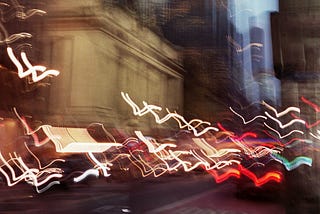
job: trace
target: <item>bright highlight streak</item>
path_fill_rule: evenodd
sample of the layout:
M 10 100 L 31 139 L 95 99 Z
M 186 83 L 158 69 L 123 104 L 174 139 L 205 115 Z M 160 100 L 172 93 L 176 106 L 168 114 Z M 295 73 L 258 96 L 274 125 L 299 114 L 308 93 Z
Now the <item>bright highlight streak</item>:
M 98 165 L 96 166 L 100 166 L 98 167 L 102 170 L 104 178 L 105 177 L 108 177 L 112 174 L 110 174 L 106 171 L 111 169 L 106 165 L 108 165 L 112 166 L 112 164 L 107 162 L 105 163 L 107 164 L 103 164 L 95 158 L 95 156 L 91 153 L 93 152 L 88 152 L 88 154 L 92 161 Z
M 265 126 L 274 132 L 277 133 L 278 136 L 282 139 L 287 137 L 296 132 L 297 133 L 304 134 L 304 132 L 299 130 L 293 130 L 287 134 L 286 134 L 282 136 L 281 135 L 279 132 L 265 123 L 264 124 Z
M 317 130 L 317 133 L 319 134 L 316 135 L 312 133 L 310 133 L 310 135 L 318 140 L 320 140 L 320 130 Z
M 284 165 L 287 170 L 290 171 L 298 167 L 303 164 L 311 167 L 312 165 L 312 159 L 308 157 L 302 156 L 296 157 L 293 161 L 289 162 L 287 159 L 282 156 L 278 154 L 271 154 L 272 157 L 277 161 Z
M 264 101 L 262 101 L 262 104 L 266 106 L 267 108 L 271 110 L 275 113 L 276 117 L 281 117 L 289 112 L 294 111 L 300 113 L 300 109 L 296 107 L 289 107 L 283 111 L 278 113 L 276 109 L 270 105 L 268 104 Z
M 30 62 L 28 60 L 25 53 L 23 52 L 21 52 L 21 57 L 24 63 L 27 66 L 28 70 L 26 71 L 22 71 L 24 70 L 22 65 L 21 64 L 15 56 L 13 52 L 12 48 L 8 47 L 7 50 L 8 56 L 9 56 L 11 60 L 17 68 L 18 70 L 18 75 L 20 78 L 24 78 L 30 75 L 32 76 L 32 80 L 33 82 L 37 82 L 45 78 L 45 77 L 53 75 L 53 76 L 57 76 L 61 73 L 59 71 L 55 70 L 46 70 L 46 67 L 44 66 L 32 66 Z M 38 75 L 37 71 L 40 71 L 41 73 L 42 74 Z
M 277 182 L 281 182 L 282 178 L 282 174 L 280 172 L 274 171 L 266 173 L 265 175 L 259 178 L 257 178 L 255 174 L 249 170 L 240 165 L 239 164 L 239 168 L 240 172 L 252 180 L 257 187 L 261 186 L 268 182 L 272 180 Z
M 90 169 L 86 171 L 81 175 L 79 176 L 74 178 L 73 180 L 76 184 L 77 183 L 83 180 L 87 177 L 91 175 L 95 176 L 97 179 L 99 176 L 99 171 L 96 169 Z
M 228 108 L 235 114 L 241 118 L 244 124 L 246 124 L 250 123 L 259 118 L 265 119 L 266 121 L 267 117 L 260 115 L 259 115 L 255 117 L 250 120 L 246 121 L 243 116 L 242 116 L 231 108 L 231 107 Z
M 24 33 L 13 34 L 1 41 L 0 40 L 0 44 L 10 44 L 15 42 L 20 39 L 27 38 L 31 38 L 32 36 L 31 34 L 23 32 Z
M 250 49 L 251 47 L 255 47 L 260 49 L 261 48 L 264 46 L 262 43 L 251 43 L 243 47 L 241 47 L 241 45 L 236 42 L 229 34 L 227 37 L 227 39 L 232 46 L 233 47 L 234 47 L 237 53 L 240 53 L 245 51 L 246 50 Z
M 96 140 L 91 137 L 86 128 L 80 128 L 58 127 L 53 127 L 49 125 L 43 125 L 42 128 L 45 133 L 48 137 L 55 145 L 57 152 L 66 153 L 82 153 L 93 152 L 100 153 L 106 151 L 112 147 L 122 146 L 122 144 L 111 142 L 96 142 Z
M 163 150 L 167 147 L 175 148 L 177 146 L 174 144 L 168 143 L 162 144 L 156 148 L 155 147 L 149 140 L 144 137 L 140 131 L 135 131 L 135 133 L 140 140 L 144 142 L 147 146 L 148 147 L 148 151 L 151 153 L 155 153 L 159 152 Z
M 208 143 L 205 139 L 201 138 L 193 138 L 194 143 L 204 150 L 209 157 L 221 157 L 229 153 L 235 153 L 242 152 L 238 149 L 222 149 L 218 150 L 213 147 L 209 144 Z
M 305 121 L 300 119 L 294 119 L 287 123 L 283 125 L 279 120 L 273 117 L 267 112 L 264 113 L 271 119 L 279 124 L 280 128 L 284 129 L 285 128 L 286 128 L 291 125 L 295 123 L 298 123 L 305 124 Z
M 231 177 L 233 177 L 240 178 L 241 174 L 245 175 L 247 177 L 252 180 L 257 187 L 261 186 L 272 180 L 279 183 L 282 179 L 282 175 L 280 172 L 276 171 L 268 172 L 263 176 L 259 178 L 252 172 L 241 165 L 238 165 L 238 169 L 230 169 L 226 172 L 219 176 L 216 170 L 208 170 L 208 171 L 215 179 L 217 183 L 220 183 L 226 180 Z
M 176 120 L 181 128 L 186 128 L 187 126 L 188 130 L 192 130 L 195 136 L 199 136 L 211 130 L 215 131 L 219 131 L 220 130 L 215 127 L 207 127 L 201 131 L 199 133 L 196 129 L 196 127 L 200 126 L 201 124 L 212 125 L 209 122 L 200 120 L 201 119 L 194 119 L 189 122 L 186 121 L 184 117 L 176 113 L 172 113 L 167 109 L 168 114 L 162 118 L 161 119 L 156 111 L 161 111 L 162 109 L 163 108 L 154 105 L 150 105 L 143 101 L 144 107 L 145 108 L 141 109 L 132 101 L 127 93 L 121 92 L 121 94 L 123 98 L 131 107 L 133 111 L 133 114 L 137 116 L 142 116 L 148 113 L 151 113 L 154 117 L 156 122 L 159 124 L 163 123 L 167 121 L 172 118 Z M 190 125 L 195 122 L 199 123 L 196 126 Z

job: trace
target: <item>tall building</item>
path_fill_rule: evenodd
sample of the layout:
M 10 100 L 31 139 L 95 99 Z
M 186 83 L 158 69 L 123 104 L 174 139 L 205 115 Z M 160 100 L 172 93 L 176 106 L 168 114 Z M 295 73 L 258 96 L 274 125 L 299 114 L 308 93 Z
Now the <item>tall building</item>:
M 281 81 L 282 89 L 282 100 L 283 106 L 298 106 L 301 110 L 300 117 L 305 120 L 307 124 L 304 131 L 304 135 L 298 137 L 310 140 L 315 145 L 319 143 L 319 139 L 316 138 L 319 127 L 316 122 L 320 115 L 313 108 L 311 104 L 315 105 L 320 103 L 319 94 L 320 60 L 320 53 L 319 48 L 320 42 L 320 30 L 319 26 L 320 20 L 320 2 L 316 0 L 299 1 L 295 0 L 288 1 L 280 0 L 278 5 L 280 5 L 279 12 L 272 14 L 273 53 L 276 72 Z M 306 145 L 291 152 L 291 156 L 295 157 L 307 151 L 307 155 L 313 159 L 313 164 L 311 168 L 300 168 L 292 172 L 286 173 L 287 194 L 287 213 L 320 213 L 320 172 L 319 167 L 320 161 L 320 156 L 318 150 L 306 150 Z

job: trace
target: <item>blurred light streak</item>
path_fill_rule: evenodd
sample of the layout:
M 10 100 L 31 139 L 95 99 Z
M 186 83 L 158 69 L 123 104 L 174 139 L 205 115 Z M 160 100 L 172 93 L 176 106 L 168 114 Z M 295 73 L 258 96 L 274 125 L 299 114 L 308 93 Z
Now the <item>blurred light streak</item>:
M 109 174 L 107 170 L 111 170 L 110 169 L 107 165 L 112 166 L 112 163 L 107 162 L 104 164 L 97 160 L 93 154 L 92 152 L 88 152 L 88 154 L 91 160 L 95 163 L 96 163 L 100 170 L 101 169 L 103 173 L 104 178 L 105 177 L 108 177 L 112 174 Z
M 7 37 L 3 40 L 0 41 L 0 45 L 6 44 L 10 44 L 15 42 L 20 39 L 29 38 L 33 37 L 32 36 L 31 34 L 24 32 L 21 33 L 13 34 Z
M 16 13 L 16 17 L 23 20 L 27 19 L 34 15 L 42 15 L 46 14 L 46 12 L 42 10 L 36 9 L 31 9 L 26 12 L 18 11 Z
M 238 149 L 230 148 L 220 149 L 218 150 L 216 149 L 212 146 L 203 138 L 192 138 L 192 139 L 196 145 L 197 145 L 205 151 L 207 156 L 210 157 L 221 157 L 229 153 L 235 153 L 242 152 Z
M 226 133 L 230 133 L 228 137 L 231 138 L 229 137 L 239 140 L 241 140 L 246 137 L 250 136 L 255 138 L 256 137 L 258 136 L 255 133 L 251 132 L 247 132 L 243 134 L 239 137 L 238 136 L 234 134 L 234 132 L 229 131 L 223 127 L 221 123 L 217 123 L 217 125 L 219 128 L 221 130 Z
M 316 104 L 307 99 L 303 96 L 302 95 L 301 99 L 303 102 L 307 104 L 314 109 L 315 112 L 320 112 L 320 107 Z
M 232 169 L 229 169 L 225 172 L 224 173 L 219 175 L 217 170 L 211 169 L 206 171 L 211 175 L 212 175 L 216 182 L 217 183 L 221 183 L 228 179 L 232 177 L 238 178 L 239 179 L 241 175 L 240 171 L 236 169 L 230 168 Z
M 99 171 L 96 169 L 88 169 L 90 170 L 86 170 L 84 173 L 79 176 L 74 178 L 73 180 L 76 184 L 77 183 L 83 180 L 87 177 L 91 175 L 95 176 L 97 179 L 99 176 Z
M 150 140 L 149 140 L 145 137 L 143 135 L 140 131 L 135 131 L 134 133 L 136 134 L 138 138 L 146 144 L 148 148 L 148 151 L 151 153 L 155 153 L 159 152 L 167 147 L 175 148 L 176 146 L 175 144 L 167 143 L 161 144 L 156 148 L 154 144 L 155 143 L 151 143 Z
M 21 117 L 18 113 L 15 107 L 14 106 L 13 110 L 15 114 L 20 121 L 26 131 L 25 135 L 31 135 L 31 136 L 33 139 L 35 146 L 39 147 L 49 142 L 51 140 L 47 137 L 41 141 L 39 141 L 39 138 L 36 133 L 38 131 L 43 127 L 41 126 L 40 125 L 37 129 L 33 130 L 31 128 L 28 124 L 25 118 Z
M 291 140 L 284 144 L 286 148 L 291 148 L 295 146 L 299 143 L 303 143 L 302 142 L 309 144 L 313 144 L 313 142 L 311 140 L 307 139 L 296 138 L 292 138 Z
M 39 169 L 44 169 L 48 167 L 54 163 L 59 161 L 61 162 L 65 162 L 65 160 L 63 159 L 57 159 L 53 160 L 45 166 L 41 166 L 41 163 L 39 159 L 29 148 L 26 143 L 25 141 L 24 143 L 25 147 L 30 154 L 34 157 L 38 164 Z
M 249 170 L 245 168 L 241 165 L 238 166 L 241 173 L 242 174 L 246 176 L 252 180 L 257 187 L 261 186 L 272 180 L 279 183 L 282 181 L 282 176 L 281 172 L 277 171 L 274 171 L 268 172 L 264 175 L 262 177 L 258 178 L 257 177 L 254 173 Z
M 261 157 L 269 154 L 273 152 L 274 152 L 278 153 L 279 151 L 275 149 L 271 149 L 267 147 L 263 146 L 257 146 L 253 149 L 252 149 L 243 143 L 242 143 L 243 138 L 250 136 L 256 138 L 257 136 L 255 133 L 247 132 L 238 137 L 236 136 L 229 136 L 229 139 L 233 140 L 231 141 L 233 142 L 241 148 L 242 148 L 245 153 L 246 154 L 250 156 L 248 157 Z M 219 123 L 218 122 L 218 127 L 224 131 L 228 131 Z
M 317 130 L 317 135 L 316 135 L 312 133 L 310 133 L 310 135 L 318 140 L 320 140 L 320 130 Z
M 237 53 L 240 53 L 246 50 L 250 50 L 250 48 L 255 47 L 259 49 L 263 47 L 263 44 L 261 43 L 251 43 L 243 47 L 241 47 L 241 45 L 236 42 L 229 34 L 227 37 L 228 42 L 230 43 L 232 47 L 234 47 Z
M 10 14 L 6 16 L 7 20 L 3 15 L 4 13 L 1 9 L 1 20 L 2 22 L 6 22 L 10 19 L 15 18 L 17 18 L 21 20 L 25 20 L 29 18 L 34 15 L 42 15 L 46 14 L 46 12 L 42 10 L 38 9 L 30 9 L 25 12 L 24 10 L 25 8 L 23 5 L 19 4 L 19 2 L 15 0 L 11 0 L 12 5 L 9 5 L 9 4 L 1 2 L 1 6 L 6 6 L 10 12 L 11 10 L 12 12 L 11 6 L 16 10 L 10 15 Z
M 45 188 L 39 189 L 37 185 L 36 187 L 36 191 L 39 193 L 42 193 L 46 191 L 54 185 L 57 185 L 61 183 L 58 181 L 53 181 L 51 182 L 44 187 Z
M 44 188 L 39 190 L 39 186 L 46 184 L 48 181 L 54 178 L 61 178 L 63 174 L 59 173 L 55 173 L 48 175 L 43 179 L 40 181 L 38 181 L 39 177 L 45 172 L 45 174 L 51 173 L 50 172 L 49 168 L 44 171 L 39 171 L 39 169 L 33 168 L 29 168 L 23 161 L 21 157 L 13 157 L 8 161 L 15 163 L 15 166 L 21 170 L 22 174 L 18 176 L 17 177 L 15 171 L 8 162 L 4 158 L 0 151 L 0 158 L 3 163 L 3 164 L 0 168 L 0 172 L 3 174 L 6 179 L 7 183 L 8 186 L 12 186 L 18 183 L 23 180 L 24 180 L 28 183 L 36 187 L 38 193 L 39 192 L 40 193 L 44 191 L 54 184 L 58 182 L 50 183 Z M 8 173 L 1 168 L 5 166 L 10 171 L 11 177 L 7 174 Z
M 259 118 L 266 119 L 267 119 L 267 117 L 260 115 L 256 116 L 250 120 L 248 120 L 246 121 L 243 116 L 242 116 L 230 107 L 228 108 L 235 114 L 241 118 L 244 124 L 246 124 L 250 123 Z
M 274 132 L 277 133 L 278 136 L 282 139 L 287 137 L 296 132 L 297 133 L 304 134 L 304 132 L 299 130 L 293 130 L 290 132 L 282 136 L 279 132 L 265 123 L 264 124 L 265 126 Z
M 260 158 L 264 156 L 266 156 L 272 153 L 278 153 L 281 152 L 277 149 L 270 148 L 263 146 L 255 146 L 253 149 L 244 144 L 245 143 L 236 139 L 230 138 L 233 142 L 241 148 L 243 149 L 244 153 L 250 157 L 251 158 Z
M 268 116 L 268 117 L 274 121 L 279 124 L 280 128 L 284 129 L 285 128 L 286 128 L 291 125 L 295 123 L 301 123 L 305 125 L 305 121 L 301 119 L 294 119 L 287 123 L 283 125 L 279 120 L 273 117 L 267 112 L 264 113 Z
M 48 137 L 55 145 L 57 152 L 64 153 L 82 153 L 93 152 L 100 153 L 106 151 L 112 147 L 116 147 L 123 145 L 119 143 L 109 142 L 98 142 L 93 138 L 91 136 L 86 128 L 79 128 L 59 127 L 55 127 L 48 125 L 42 125 L 42 129 Z
M 148 113 L 150 113 L 154 116 L 155 120 L 158 124 L 164 123 L 165 122 L 172 118 L 176 120 L 181 128 L 186 128 L 187 126 L 188 130 L 192 130 L 195 136 L 199 136 L 202 135 L 210 130 L 216 131 L 220 131 L 215 127 L 210 127 L 211 123 L 206 121 L 203 121 L 199 119 L 194 119 L 188 122 L 186 121 L 184 117 L 176 113 L 172 113 L 167 109 L 166 109 L 168 113 L 167 115 L 160 119 L 159 115 L 153 110 L 160 111 L 163 109 L 161 107 L 153 105 L 150 105 L 143 101 L 144 106 L 141 110 L 131 99 L 127 93 L 121 92 L 121 94 L 123 98 L 131 107 L 135 116 L 140 116 L 140 117 Z M 199 126 L 201 125 L 205 124 L 210 126 L 203 129 L 203 130 L 199 132 L 195 129 Z M 194 123 L 195 122 L 198 124 L 194 126 L 190 124 Z
M 239 164 L 238 169 L 230 168 L 232 169 L 227 169 L 227 171 L 220 175 L 219 175 L 217 171 L 213 169 L 211 170 L 207 170 L 208 173 L 213 176 L 217 183 L 220 183 L 230 178 L 231 177 L 240 178 L 242 173 L 244 175 L 254 182 L 255 186 L 259 187 L 267 183 L 272 180 L 279 183 L 282 181 L 282 175 L 280 172 L 276 171 L 271 171 L 266 173 L 266 174 L 259 178 L 251 171 Z
M 202 165 L 207 165 L 208 167 L 209 163 L 205 162 L 202 160 L 201 160 L 197 162 L 192 164 L 191 162 L 187 161 L 185 161 L 181 159 L 177 156 L 170 150 L 169 151 L 169 152 L 182 166 L 185 172 L 189 172 L 193 170 Z
M 300 113 L 300 108 L 294 107 L 289 107 L 283 111 L 278 113 L 278 112 L 275 108 L 268 104 L 264 101 L 262 101 L 262 104 L 267 107 L 267 108 L 271 110 L 275 113 L 276 117 L 281 117 L 289 112 L 294 111 Z
M 204 157 L 200 157 L 202 156 L 198 154 L 196 150 L 193 150 L 192 153 L 196 158 L 200 160 L 199 165 L 201 164 L 202 165 L 208 170 L 213 169 L 219 169 L 223 168 L 227 166 L 229 166 L 235 163 L 236 164 L 240 164 L 240 161 L 238 160 L 226 160 L 228 161 L 220 160 L 216 161 L 214 160 L 206 154 L 201 150 L 200 149 L 201 153 Z M 203 158 L 206 158 L 210 160 L 210 162 L 209 162 Z M 212 164 L 213 163 L 215 164 Z
M 293 160 L 289 162 L 287 159 L 282 156 L 278 154 L 271 154 L 271 157 L 275 160 L 279 162 L 284 165 L 287 170 L 290 171 L 298 167 L 303 164 L 311 167 L 312 165 L 312 159 L 308 157 L 302 156 L 297 157 Z
M 46 70 L 46 67 L 44 66 L 32 66 L 30 62 L 28 60 L 26 56 L 25 52 L 21 52 L 21 57 L 28 69 L 27 71 L 22 71 L 24 70 L 23 67 L 15 56 L 13 52 L 12 48 L 8 47 L 7 50 L 7 52 L 11 60 L 17 68 L 18 70 L 18 75 L 20 78 L 24 78 L 30 75 L 31 74 L 33 83 L 34 82 L 37 82 L 45 78 L 45 77 L 53 75 L 53 76 L 57 76 L 61 73 L 59 71 L 55 70 Z M 39 76 L 37 72 L 38 71 L 42 72 Z
M 309 122 L 304 121 L 305 123 L 306 128 L 310 129 L 311 128 L 320 124 L 320 120 L 317 120 L 317 121 L 311 124 L 307 123 Z M 291 113 L 292 117 L 293 117 L 297 119 L 302 119 L 293 113 Z
M 154 167 L 153 167 L 143 160 L 140 155 L 138 155 L 139 159 L 136 158 L 135 155 L 131 155 L 129 158 L 129 159 L 133 165 L 134 164 L 140 171 L 142 176 L 145 177 L 146 177 L 152 174 L 155 176 L 153 177 L 158 177 L 167 172 L 167 169 L 158 164 Z M 135 161 L 130 158 L 131 157 L 132 157 L 136 160 Z M 142 168 L 138 165 L 139 162 L 142 167 Z M 145 167 L 146 166 L 150 169 L 146 169 Z M 160 172 L 157 171 L 161 170 L 160 171 Z

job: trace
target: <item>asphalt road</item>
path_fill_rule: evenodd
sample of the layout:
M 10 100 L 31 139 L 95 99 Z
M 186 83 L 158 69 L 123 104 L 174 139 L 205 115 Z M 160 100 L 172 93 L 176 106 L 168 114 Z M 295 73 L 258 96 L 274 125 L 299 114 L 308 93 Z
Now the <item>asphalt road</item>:
M 56 186 L 46 192 L 39 194 L 34 191 L 31 186 L 23 183 L 17 185 L 13 187 L 9 187 L 2 185 L 0 189 L 0 213 L 89 213 L 105 213 L 109 214 L 120 213 L 177 213 L 181 214 L 186 213 L 198 214 L 207 213 L 218 213 L 259 214 L 264 213 L 283 214 L 284 210 L 281 205 L 275 202 L 261 201 L 257 202 L 252 200 L 240 199 L 235 196 L 235 185 L 229 182 L 222 184 L 216 184 L 210 176 L 206 175 L 192 175 L 188 176 L 167 177 L 140 179 L 135 181 L 125 182 L 120 182 L 103 179 L 91 179 L 84 183 L 65 186 Z

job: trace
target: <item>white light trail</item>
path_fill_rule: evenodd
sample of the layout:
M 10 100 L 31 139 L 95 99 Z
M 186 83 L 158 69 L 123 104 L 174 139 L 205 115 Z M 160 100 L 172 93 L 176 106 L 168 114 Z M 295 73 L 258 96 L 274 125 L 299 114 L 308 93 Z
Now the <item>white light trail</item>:
M 175 148 L 176 146 L 175 144 L 167 143 L 159 145 L 157 148 L 145 137 L 143 135 L 140 131 L 135 131 L 134 133 L 136 134 L 138 138 L 146 144 L 148 148 L 148 151 L 151 153 L 155 153 L 159 152 L 163 150 L 167 147 Z
M 267 107 L 267 108 L 271 110 L 275 113 L 276 117 L 281 117 L 291 111 L 294 111 L 300 113 L 300 108 L 296 107 L 289 107 L 283 111 L 278 113 L 278 112 L 275 108 L 268 104 L 264 101 L 262 101 L 262 104 Z
M 241 118 L 244 124 L 246 124 L 250 123 L 259 118 L 266 119 L 267 119 L 267 117 L 260 115 L 256 116 L 250 120 L 246 121 L 243 116 L 242 116 L 231 108 L 231 107 L 228 108 L 235 114 Z
M 279 124 L 280 128 L 284 129 L 285 128 L 286 128 L 291 125 L 295 123 L 300 123 L 304 125 L 305 125 L 305 121 L 301 119 L 294 119 L 287 123 L 283 125 L 279 120 L 273 117 L 267 112 L 264 113 L 271 119 Z
M 55 70 L 46 70 L 46 68 L 47 67 L 38 65 L 36 66 L 31 65 L 31 64 L 28 60 L 25 53 L 23 52 L 21 52 L 21 57 L 25 65 L 27 66 L 28 70 L 26 71 L 24 71 L 23 67 L 14 54 L 12 48 L 8 47 L 7 50 L 8 56 L 9 56 L 11 60 L 17 68 L 18 71 L 18 75 L 20 78 L 24 78 L 30 75 L 31 75 L 32 79 L 33 82 L 37 82 L 45 78 L 45 77 L 53 75 L 53 76 L 57 76 L 61 73 L 59 71 Z M 40 73 L 42 74 L 38 75 L 37 71 L 42 72 Z
M 76 184 L 77 183 L 83 180 L 87 177 L 91 175 L 95 176 L 97 179 L 99 176 L 99 170 L 97 169 L 89 169 L 87 170 L 82 174 L 79 176 L 74 178 L 73 180 Z
M 264 124 L 265 126 L 274 132 L 277 133 L 278 136 L 282 139 L 287 137 L 296 132 L 297 133 L 304 134 L 304 132 L 299 130 L 293 130 L 290 132 L 282 136 L 279 132 L 265 123 Z
M 133 114 L 136 116 L 142 116 L 148 113 L 150 113 L 154 116 L 156 123 L 160 124 L 165 122 L 172 118 L 176 120 L 178 123 L 180 128 L 185 128 L 187 126 L 188 130 L 192 130 L 194 135 L 197 136 L 203 135 L 205 133 L 211 130 L 215 131 L 219 131 L 219 129 L 215 127 L 210 127 L 211 123 L 206 121 L 203 121 L 199 119 L 194 119 L 189 122 L 186 121 L 184 117 L 176 113 L 172 113 L 167 109 L 168 114 L 162 118 L 160 118 L 157 112 L 154 111 L 161 111 L 162 109 L 163 108 L 154 105 L 150 105 L 143 101 L 144 107 L 141 109 L 132 101 L 127 93 L 121 92 L 121 94 L 124 100 L 130 105 L 133 110 Z M 203 130 L 199 132 L 196 128 L 203 124 L 208 125 L 210 126 L 203 129 Z M 195 123 L 196 121 L 197 125 L 194 126 L 190 124 Z

